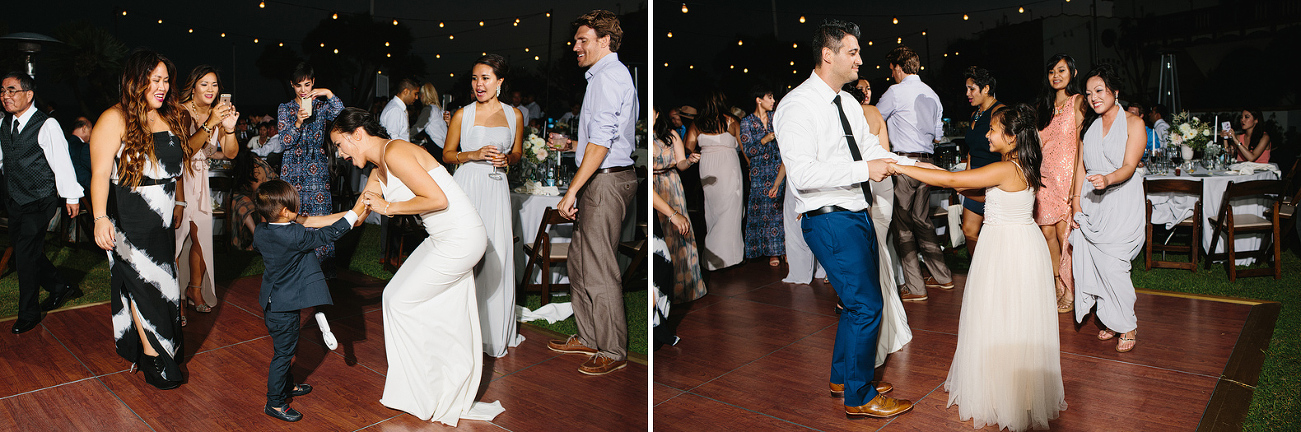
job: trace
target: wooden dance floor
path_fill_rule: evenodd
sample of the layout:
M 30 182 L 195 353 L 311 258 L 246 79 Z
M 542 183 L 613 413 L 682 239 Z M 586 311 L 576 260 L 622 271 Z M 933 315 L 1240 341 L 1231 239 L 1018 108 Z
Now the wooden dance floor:
M 334 353 L 325 348 L 316 325 L 307 314 L 292 372 L 297 380 L 314 385 L 313 393 L 293 399 L 292 406 L 304 414 L 304 420 L 290 424 L 264 415 L 266 376 L 272 348 L 257 302 L 260 276 L 235 280 L 229 289 L 217 289 L 224 301 L 209 314 L 189 313 L 190 323 L 185 329 L 185 370 L 188 382 L 174 390 L 160 391 L 145 383 L 141 373 L 127 374 L 130 363 L 115 355 L 108 304 L 51 312 L 37 329 L 15 336 L 8 331 L 12 321 L 0 322 L 6 334 L 0 337 L 0 430 L 43 431 L 205 431 L 209 430 L 400 431 L 445 429 L 441 426 L 380 405 L 386 367 L 380 302 L 383 281 L 343 271 L 331 284 L 335 305 L 325 310 L 340 346 Z M 647 429 L 647 366 L 631 362 L 627 368 L 602 377 L 587 377 L 576 370 L 585 357 L 552 353 L 544 345 L 551 336 L 529 327 L 520 327 L 527 340 L 502 359 L 485 358 L 483 401 L 499 400 L 506 411 L 491 422 L 461 420 L 458 430 L 478 431 L 643 430 Z
M 913 336 L 911 343 L 888 359 L 876 376 L 895 385 L 891 396 L 915 401 L 914 410 L 892 419 L 846 419 L 842 400 L 829 397 L 827 383 L 837 319 L 835 291 L 816 280 L 811 286 L 781 283 L 786 267 L 770 268 L 765 260 L 711 274 L 708 296 L 672 312 L 681 320 L 677 332 L 682 342 L 654 352 L 653 401 L 655 430 L 801 430 L 972 431 L 972 423 L 959 421 L 957 406 L 947 407 L 947 394 L 943 387 L 956 345 L 958 319 L 965 275 L 955 275 L 956 290 L 931 289 L 928 302 L 904 302 Z M 1049 425 L 1053 431 L 1174 431 L 1239 429 L 1246 412 L 1278 311 L 1278 304 L 1226 299 L 1209 299 L 1141 291 L 1136 303 L 1139 326 L 1137 349 L 1129 353 L 1116 353 L 1114 341 L 1097 341 L 1097 327 L 1091 319 L 1077 329 L 1070 314 L 1059 315 L 1061 362 L 1068 409 Z

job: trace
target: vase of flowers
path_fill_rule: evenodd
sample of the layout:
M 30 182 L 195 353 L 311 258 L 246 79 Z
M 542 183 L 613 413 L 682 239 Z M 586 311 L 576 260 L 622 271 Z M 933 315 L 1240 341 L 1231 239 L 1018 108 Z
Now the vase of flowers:
M 1168 143 L 1180 147 L 1181 156 L 1186 160 L 1192 160 L 1194 151 L 1203 151 L 1213 138 L 1212 130 L 1214 126 L 1210 122 L 1206 122 L 1195 116 L 1192 116 L 1186 110 L 1174 116 L 1168 134 Z

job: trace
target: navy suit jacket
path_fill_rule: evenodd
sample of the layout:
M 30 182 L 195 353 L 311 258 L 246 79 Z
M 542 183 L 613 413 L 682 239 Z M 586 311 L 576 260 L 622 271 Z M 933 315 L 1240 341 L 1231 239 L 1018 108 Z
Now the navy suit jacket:
M 346 218 L 341 218 L 332 225 L 315 230 L 309 230 L 301 224 L 273 225 L 265 222 L 258 225 L 254 237 L 254 242 L 264 259 L 265 267 L 259 300 L 263 309 L 275 312 L 291 311 L 332 303 L 327 284 L 314 250 L 318 247 L 337 240 L 352 228 Z

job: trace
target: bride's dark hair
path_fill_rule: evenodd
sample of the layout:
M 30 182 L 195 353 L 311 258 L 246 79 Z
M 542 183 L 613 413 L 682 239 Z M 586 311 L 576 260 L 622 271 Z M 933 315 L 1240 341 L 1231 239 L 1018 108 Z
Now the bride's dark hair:
M 1017 162 L 1024 172 L 1027 183 L 1030 187 L 1037 189 L 1044 187 L 1040 168 L 1042 157 L 1035 109 L 1024 103 L 1018 103 L 1010 107 L 1005 105 L 994 112 L 991 118 L 991 122 L 998 122 L 1003 131 L 1003 135 L 1015 138 L 1016 145 L 1015 150 Z
M 375 117 L 365 110 L 353 107 L 347 107 L 335 118 L 331 132 L 350 133 L 360 127 L 369 135 L 386 139 L 391 138 Z

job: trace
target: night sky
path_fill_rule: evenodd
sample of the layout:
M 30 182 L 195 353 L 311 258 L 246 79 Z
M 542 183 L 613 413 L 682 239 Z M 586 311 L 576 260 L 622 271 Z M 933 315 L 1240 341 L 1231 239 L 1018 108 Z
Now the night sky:
M 513 69 L 531 69 L 536 74 L 548 58 L 548 24 L 553 28 L 551 57 L 557 61 L 565 60 L 572 34 L 569 23 L 578 16 L 593 9 L 608 9 L 620 15 L 648 8 L 646 1 L 619 3 L 595 0 L 548 2 L 513 0 L 485 2 L 446 2 L 375 0 L 267 0 L 263 9 L 256 0 L 206 2 L 174 1 L 8 1 L 0 28 L 4 33 L 33 32 L 50 35 L 63 23 L 82 20 L 111 31 L 130 48 L 149 47 L 169 56 L 177 66 L 180 77 L 173 77 L 173 82 L 182 81 L 193 66 L 205 63 L 221 68 L 224 82 L 242 111 L 264 110 L 288 99 L 287 85 L 263 77 L 254 63 L 268 45 L 281 42 L 303 56 L 303 35 L 333 14 L 360 14 L 374 7 L 374 16 L 386 22 L 396 19 L 412 31 L 411 53 L 423 59 L 427 73 L 421 77 L 434 83 L 441 93 L 458 81 L 448 74 L 464 75 L 483 51 L 505 55 Z M 62 84 L 39 87 L 42 98 L 56 102 L 73 96 Z M 38 86 L 41 86 L 42 56 L 36 55 Z M 318 82 L 318 86 L 337 86 L 342 84 Z M 553 11 L 553 18 L 543 16 L 549 10 Z M 0 49 L 13 49 L 6 42 Z

